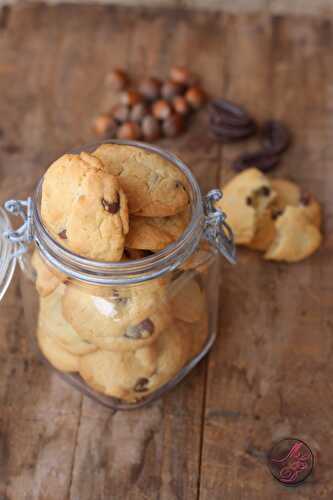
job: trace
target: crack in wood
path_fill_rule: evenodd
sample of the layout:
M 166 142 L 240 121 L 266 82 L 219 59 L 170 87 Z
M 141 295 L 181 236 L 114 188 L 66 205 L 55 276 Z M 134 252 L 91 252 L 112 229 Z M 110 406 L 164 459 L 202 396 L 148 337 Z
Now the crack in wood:
M 11 10 L 12 9 L 8 6 L 4 6 L 0 11 L 0 30 L 4 30 L 8 27 Z

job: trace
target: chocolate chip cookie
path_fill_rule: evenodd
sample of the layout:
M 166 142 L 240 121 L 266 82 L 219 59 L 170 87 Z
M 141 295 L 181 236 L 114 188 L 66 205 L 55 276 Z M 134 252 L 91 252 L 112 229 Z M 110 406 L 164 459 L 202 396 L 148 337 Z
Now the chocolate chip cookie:
M 276 230 L 276 236 L 264 255 L 264 259 L 291 262 L 296 262 L 306 258 L 315 252 L 320 246 L 322 238 L 321 234 L 317 226 L 310 221 L 302 208 L 289 205 L 277 219 L 275 224 Z
M 86 382 L 96 390 L 110 396 L 116 397 L 129 402 L 133 402 L 141 399 L 168 381 L 182 368 L 192 355 L 192 337 L 190 327 L 181 322 L 174 322 L 169 328 L 163 331 L 157 342 L 150 346 L 133 351 L 121 352 L 115 352 L 103 350 L 85 356 L 80 359 L 80 373 Z
M 170 292 L 172 295 L 171 303 L 172 307 L 173 315 L 178 319 L 188 323 L 193 323 L 200 320 L 205 310 L 205 299 L 203 291 L 194 277 L 188 273 L 183 273 L 183 275 L 179 277 L 177 281 L 170 285 Z
M 85 290 L 76 286 L 68 286 L 63 296 L 63 313 L 65 318 L 82 338 L 94 344 L 100 348 L 115 351 L 135 350 L 153 343 L 171 319 L 170 307 L 167 301 L 166 289 L 155 282 L 149 282 L 139 286 L 116 288 L 109 290 L 109 296 L 100 296 L 92 295 Z
M 162 217 L 174 215 L 185 210 L 189 204 L 188 183 L 184 174 L 171 163 L 157 154 L 136 147 L 111 144 L 103 144 L 93 153 L 103 164 L 107 172 L 117 177 L 127 197 L 130 213 L 141 216 L 156 217 Z
M 81 338 L 72 327 L 64 318 L 62 312 L 62 297 L 66 286 L 60 284 L 52 293 L 46 297 L 40 299 L 39 321 L 39 325 L 44 332 L 69 353 L 76 355 L 83 355 L 97 350 L 97 347 L 93 344 Z
M 66 276 L 49 265 L 48 266 L 36 249 L 32 256 L 31 263 L 36 272 L 36 288 L 38 292 L 41 297 L 46 297 L 54 291 L 59 285 L 62 282 L 66 279 Z
M 236 244 L 248 244 L 254 239 L 257 226 L 257 221 L 261 218 L 276 196 L 267 177 L 257 169 L 251 168 L 239 174 L 223 187 L 223 198 L 216 203 L 216 207 L 227 213 L 228 221 L 233 231 Z
M 79 361 L 80 357 L 73 354 L 68 351 L 60 344 L 59 344 L 55 338 L 49 335 L 47 331 L 45 331 L 44 327 L 40 325 L 37 330 L 37 338 L 39 346 L 42 352 L 47 359 L 54 367 L 63 372 L 77 372 L 79 369 Z
M 152 346 L 148 346 L 134 351 L 118 352 L 114 352 L 106 350 L 100 350 L 94 353 L 81 357 L 79 363 L 79 371 L 81 376 L 86 382 L 89 385 L 97 391 L 106 395 L 129 401 L 136 399 L 137 390 L 140 395 L 140 384 L 155 372 L 157 360 L 156 349 Z
M 125 245 L 128 248 L 148 250 L 155 252 L 164 248 L 178 239 L 185 230 L 189 222 L 190 215 L 188 210 L 175 215 L 166 217 L 140 217 L 134 215 L 130 216 L 129 227 L 129 231 L 126 237 Z
M 50 166 L 45 175 L 43 182 L 41 212 L 43 221 L 52 234 L 57 236 L 62 243 L 74 252 L 92 259 L 106 261 L 117 261 L 121 259 L 124 248 L 125 236 L 128 231 L 128 216 L 127 201 L 116 177 L 106 172 L 98 159 L 86 153 L 78 155 L 64 155 Z

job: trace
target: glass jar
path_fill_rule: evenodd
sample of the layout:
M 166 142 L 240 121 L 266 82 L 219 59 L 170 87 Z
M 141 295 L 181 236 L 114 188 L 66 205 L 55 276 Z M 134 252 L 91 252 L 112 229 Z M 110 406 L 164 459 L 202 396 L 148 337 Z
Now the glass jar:
M 231 231 L 225 221 L 225 215 L 214 208 L 214 202 L 222 196 L 218 190 L 212 190 L 204 199 L 192 173 L 184 163 L 173 155 L 154 146 L 130 141 L 106 141 L 112 143 L 138 147 L 161 155 L 184 173 L 188 181 L 191 216 L 189 225 L 179 239 L 159 252 L 139 259 L 116 262 L 95 261 L 78 255 L 65 248 L 49 234 L 41 219 L 40 210 L 42 178 L 32 197 L 25 201 L 7 201 L 5 207 L 9 213 L 22 216 L 23 224 L 18 230 L 13 230 L 6 214 L 1 208 L 0 216 L 1 232 L 0 299 L 6 291 L 18 261 L 27 278 L 27 295 L 31 297 L 28 314 L 31 333 L 38 356 L 64 379 L 83 393 L 106 406 L 115 409 L 138 408 L 154 400 L 176 385 L 206 354 L 215 340 L 218 308 L 219 272 L 219 254 L 221 253 L 231 262 L 235 262 L 235 250 Z M 78 149 L 74 153 L 93 151 L 99 143 Z

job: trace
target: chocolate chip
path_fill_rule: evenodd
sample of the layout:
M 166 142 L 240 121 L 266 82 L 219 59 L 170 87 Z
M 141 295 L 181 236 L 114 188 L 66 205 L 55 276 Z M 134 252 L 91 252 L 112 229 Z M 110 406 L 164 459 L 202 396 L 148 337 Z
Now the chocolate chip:
M 175 181 L 175 187 L 178 188 L 183 188 L 181 189 L 186 190 L 183 184 L 179 181 Z
M 120 202 L 119 193 L 117 193 L 117 200 L 114 202 L 109 202 L 103 198 L 102 198 L 101 202 L 104 209 L 105 210 L 111 214 L 114 214 L 118 212 L 120 208 Z
M 246 199 L 246 204 L 250 206 L 252 205 L 252 198 L 248 196 Z
M 277 210 L 273 211 L 271 216 L 273 220 L 275 220 L 283 214 L 283 210 L 281 209 L 279 210 Z
M 271 192 L 270 188 L 266 186 L 262 186 L 260 189 L 259 194 L 265 196 L 269 196 Z
M 146 319 L 137 324 L 138 325 L 132 326 L 132 325 L 127 328 L 125 335 L 125 337 L 132 339 L 137 339 L 146 338 L 152 335 L 154 331 L 154 323 L 148 318 L 146 318 Z
M 311 195 L 308 193 L 303 193 L 300 198 L 300 203 L 305 206 L 308 206 L 310 204 L 311 200 Z
M 62 239 L 67 239 L 67 233 L 65 229 L 59 233 L 58 236 Z
M 149 381 L 148 379 L 143 377 L 144 378 L 139 378 L 135 385 L 134 390 L 136 392 L 144 392 L 148 390 L 147 384 L 148 386 Z
M 284 152 L 289 146 L 291 142 L 291 134 L 289 130 L 284 123 L 276 120 L 271 120 L 264 123 L 261 129 L 261 133 L 262 143 L 265 150 L 271 154 L 280 154 Z

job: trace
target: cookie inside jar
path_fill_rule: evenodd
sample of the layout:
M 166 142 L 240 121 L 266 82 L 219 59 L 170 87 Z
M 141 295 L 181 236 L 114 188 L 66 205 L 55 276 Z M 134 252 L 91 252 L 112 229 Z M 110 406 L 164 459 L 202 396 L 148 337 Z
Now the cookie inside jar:
M 174 160 L 152 148 L 129 144 L 107 143 L 88 150 L 63 155 L 48 168 L 40 188 L 40 219 L 47 243 L 45 248 L 36 249 L 32 261 L 37 275 L 36 284 L 40 302 L 37 338 L 41 352 L 51 365 L 61 372 L 71 376 L 76 386 L 81 385 L 87 393 L 131 404 L 147 400 L 161 389 L 176 382 L 205 351 L 209 338 L 209 299 L 206 288 L 207 277 L 216 258 L 216 252 L 201 238 L 203 215 L 199 188 L 193 189 L 194 182 L 190 173 L 178 166 Z M 59 252 L 61 265 L 47 257 L 55 250 Z

